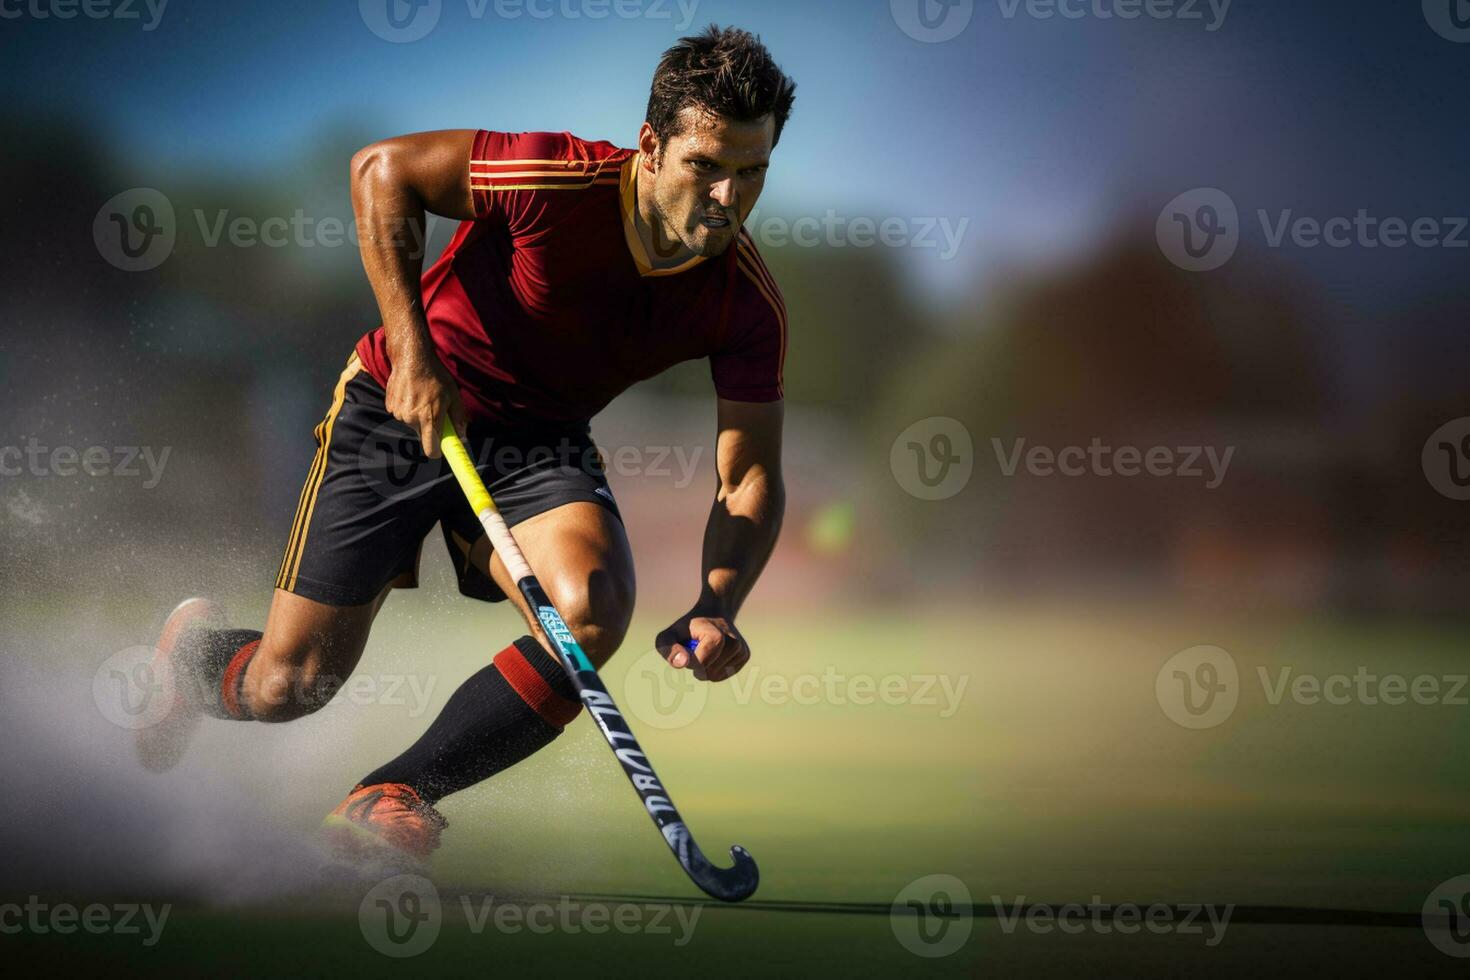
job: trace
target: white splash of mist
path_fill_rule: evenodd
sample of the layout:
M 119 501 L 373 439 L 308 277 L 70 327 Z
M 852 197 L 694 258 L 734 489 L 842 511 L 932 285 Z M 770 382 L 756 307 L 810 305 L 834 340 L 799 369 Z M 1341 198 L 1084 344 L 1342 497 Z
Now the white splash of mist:
M 6 789 L 5 815 L 0 824 L 0 844 L 8 857 L 0 877 L 0 888 L 7 892 L 151 896 L 216 903 L 251 902 L 300 894 L 315 887 L 324 856 L 271 792 L 250 791 L 260 773 L 235 774 L 195 764 L 161 776 L 145 772 L 133 758 L 133 733 L 107 722 L 92 702 L 90 677 L 79 673 L 46 673 L 8 658 L 0 672 L 0 696 L 5 746 L 0 753 L 0 777 Z

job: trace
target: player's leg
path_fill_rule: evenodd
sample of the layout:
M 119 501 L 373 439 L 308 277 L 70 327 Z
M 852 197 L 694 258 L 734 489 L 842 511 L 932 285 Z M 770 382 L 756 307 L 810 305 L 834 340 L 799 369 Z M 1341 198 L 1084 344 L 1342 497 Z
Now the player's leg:
M 545 642 L 532 637 L 540 631 L 522 605 L 529 632 L 500 650 L 488 664 L 458 688 L 428 731 L 403 754 L 362 779 L 363 786 L 391 783 L 410 786 L 429 805 L 515 764 L 551 742 L 581 709 L 569 679 Z M 621 521 L 608 510 L 592 503 L 569 503 L 517 525 L 514 532 L 526 556 L 586 652 L 598 665 L 606 661 L 621 643 L 632 615 L 634 589 L 632 557 Z M 512 594 L 515 588 L 499 559 L 483 549 L 477 556 L 501 588 Z
M 503 564 L 493 554 L 456 486 L 447 487 L 455 504 L 444 517 L 445 533 L 465 595 L 494 601 L 513 596 L 529 631 L 508 645 L 459 687 L 427 731 L 400 756 L 366 776 L 328 819 L 329 830 L 339 845 L 374 838 L 422 859 L 437 846 L 445 821 L 433 806 L 439 800 L 516 764 L 553 741 L 582 708 L 569 680 L 522 602 Z M 631 549 L 600 465 L 585 465 L 597 453 L 585 437 L 573 450 L 579 462 L 559 465 L 532 465 L 501 471 L 492 489 L 528 561 L 591 659 L 603 664 L 621 644 L 631 618 L 635 589 Z
M 165 720 L 138 732 L 139 755 L 147 768 L 164 770 L 176 763 L 201 719 L 285 721 L 310 713 L 329 701 L 360 659 L 373 618 L 391 588 L 415 586 L 418 554 L 422 539 L 438 518 L 432 484 L 439 467 L 421 467 L 402 450 L 417 437 L 385 412 L 382 387 L 362 371 L 354 355 L 338 380 L 329 410 L 315 431 L 317 450 L 308 471 L 277 579 L 273 601 L 264 631 L 228 628 L 218 607 L 207 599 L 191 600 L 174 611 L 158 645 L 157 667 L 171 680 L 176 696 Z
M 181 604 L 171 615 L 156 648 L 167 661 L 176 701 L 166 718 L 137 734 L 139 755 L 146 768 L 161 772 L 178 763 L 196 726 L 206 716 L 226 720 L 286 721 L 312 712 L 329 701 L 359 660 L 374 616 L 391 589 L 391 584 L 370 604 L 343 607 L 331 606 L 277 589 L 264 632 L 226 627 L 222 610 L 210 600 L 195 597 Z
M 545 589 L 587 656 L 600 669 L 622 644 L 633 612 L 636 588 L 631 548 L 620 518 L 606 506 L 574 501 L 515 525 L 514 538 Z M 508 595 L 545 650 L 554 650 L 498 554 L 491 549 L 487 538 L 480 537 L 471 552 L 471 562 L 481 569 L 487 566 L 495 583 Z
M 289 721 L 313 712 L 329 702 L 359 662 L 373 621 L 392 587 L 390 583 L 371 603 L 349 606 L 328 605 L 277 588 L 258 647 L 239 673 L 236 716 L 269 722 Z

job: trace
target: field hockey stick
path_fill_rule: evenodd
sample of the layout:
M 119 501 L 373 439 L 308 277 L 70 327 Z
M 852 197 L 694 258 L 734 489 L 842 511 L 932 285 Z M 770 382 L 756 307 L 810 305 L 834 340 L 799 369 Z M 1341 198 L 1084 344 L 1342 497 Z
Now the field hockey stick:
M 684 871 L 699 888 L 714 898 L 736 903 L 756 891 L 760 874 L 752 856 L 738 844 L 730 848 L 734 865 L 728 869 L 711 865 L 693 838 L 627 723 L 603 684 L 597 672 L 536 579 L 448 418 L 442 424 L 441 447 L 444 455 L 490 541 L 528 605 L 550 639 L 581 700 L 595 720 L 637 794 Z

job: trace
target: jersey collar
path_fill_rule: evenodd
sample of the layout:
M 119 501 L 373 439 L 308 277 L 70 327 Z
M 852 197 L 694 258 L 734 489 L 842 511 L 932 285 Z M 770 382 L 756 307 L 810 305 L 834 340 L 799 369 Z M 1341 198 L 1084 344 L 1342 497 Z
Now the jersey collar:
M 647 251 L 638 233 L 635 221 L 636 205 L 636 179 L 642 152 L 635 152 L 624 164 L 621 170 L 619 199 L 626 241 L 640 276 L 665 276 L 683 272 L 704 261 L 706 256 L 696 255 L 677 266 L 665 268 L 655 268 L 649 260 Z

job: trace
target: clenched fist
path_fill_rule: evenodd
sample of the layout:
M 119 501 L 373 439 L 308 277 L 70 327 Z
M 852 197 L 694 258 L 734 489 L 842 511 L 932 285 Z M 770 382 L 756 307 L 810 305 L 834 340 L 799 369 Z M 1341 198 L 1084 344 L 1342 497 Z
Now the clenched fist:
M 750 659 L 750 650 L 743 637 L 730 621 L 722 617 L 701 616 L 691 612 L 672 624 L 658 635 L 654 645 L 671 667 L 692 669 L 696 678 L 713 682 L 724 681 L 738 673 Z M 698 642 L 692 654 L 686 644 L 690 639 Z
M 464 438 L 466 423 L 465 413 L 457 387 L 440 360 L 431 352 L 394 360 L 385 391 L 385 407 L 391 415 L 419 433 L 425 454 L 432 459 L 440 456 L 438 432 L 439 419 L 447 413 L 456 431 Z

